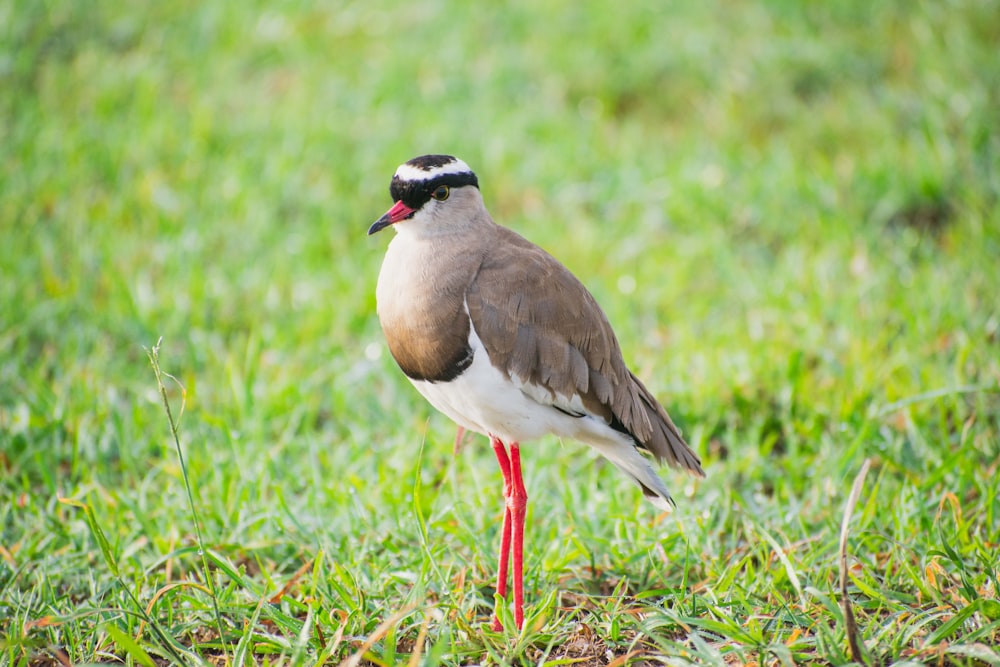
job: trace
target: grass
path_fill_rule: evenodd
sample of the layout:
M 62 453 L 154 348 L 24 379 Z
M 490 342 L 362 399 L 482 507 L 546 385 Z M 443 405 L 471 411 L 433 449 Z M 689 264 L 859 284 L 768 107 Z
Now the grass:
M 848 592 L 867 664 L 999 665 L 1000 643 L 1000 263 L 1000 5 L 988 0 L 935 3 L 504 3 L 132 2 L 14 1 L 0 12 L 0 664 L 166 664 L 298 665 L 358 660 L 374 664 L 781 664 L 850 662 L 839 576 L 838 539 L 852 483 L 865 460 L 873 462 L 848 525 Z M 586 281 L 614 323 L 629 363 L 664 402 L 708 466 L 704 482 L 663 471 L 680 505 L 672 516 L 658 515 L 627 482 L 575 442 L 542 441 L 524 448 L 528 491 L 527 626 L 523 633 L 488 631 L 501 504 L 498 470 L 482 438 L 452 455 L 454 427 L 420 400 L 386 354 L 374 310 L 374 285 L 386 239 L 364 232 L 388 206 L 387 183 L 397 164 L 425 152 L 455 153 L 474 166 L 494 217 L 548 248 Z M 175 443 L 147 352 L 161 339 L 159 362 L 180 442 Z

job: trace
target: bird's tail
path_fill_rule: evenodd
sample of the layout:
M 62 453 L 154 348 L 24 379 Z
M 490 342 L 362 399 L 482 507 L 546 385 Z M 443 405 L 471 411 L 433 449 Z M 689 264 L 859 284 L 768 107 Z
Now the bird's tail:
M 658 461 L 665 462 L 672 467 L 685 470 L 698 477 L 705 477 L 699 457 L 684 440 L 679 430 L 664 409 L 656 399 L 635 375 L 629 372 L 633 381 L 644 411 L 651 425 L 651 436 L 641 441 L 637 438 L 638 444 L 655 456 Z
M 630 436 L 616 433 L 617 437 L 606 439 L 588 439 L 587 443 L 593 447 L 636 483 L 650 502 L 663 511 L 670 512 L 674 509 L 675 504 L 663 481 L 650 464 L 649 460 L 641 454 Z

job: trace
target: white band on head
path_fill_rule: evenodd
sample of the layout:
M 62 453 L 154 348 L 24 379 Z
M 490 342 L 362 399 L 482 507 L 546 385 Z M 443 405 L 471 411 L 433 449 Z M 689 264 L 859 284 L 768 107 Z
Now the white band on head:
M 436 177 L 444 174 L 459 173 L 468 173 L 472 172 L 471 168 L 461 159 L 455 158 L 453 161 L 441 166 L 434 167 L 429 170 L 424 170 L 405 163 L 399 166 L 395 173 L 396 177 L 403 181 L 419 181 L 430 180 Z

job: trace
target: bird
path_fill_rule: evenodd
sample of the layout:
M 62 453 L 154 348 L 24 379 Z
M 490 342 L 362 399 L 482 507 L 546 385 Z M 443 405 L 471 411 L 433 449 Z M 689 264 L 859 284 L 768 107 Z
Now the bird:
M 603 455 L 638 486 L 646 498 L 662 511 L 671 511 L 675 502 L 647 456 L 698 477 L 705 477 L 700 460 L 656 398 L 627 366 L 609 320 L 585 285 L 552 255 L 507 227 L 495 223 L 486 208 L 475 172 L 461 159 L 448 155 L 433 154 L 416 157 L 397 167 L 389 185 L 393 205 L 368 228 L 369 237 L 390 226 L 397 232 L 387 247 L 376 285 L 376 310 L 389 350 L 400 370 L 427 401 L 463 429 L 487 436 L 494 450 L 503 478 L 504 508 L 496 587 L 499 600 L 506 601 L 508 572 L 512 563 L 513 617 L 519 631 L 523 626 L 523 550 L 527 497 L 520 456 L 520 444 L 548 435 L 581 441 Z M 492 630 L 504 629 L 498 609 L 493 611 Z

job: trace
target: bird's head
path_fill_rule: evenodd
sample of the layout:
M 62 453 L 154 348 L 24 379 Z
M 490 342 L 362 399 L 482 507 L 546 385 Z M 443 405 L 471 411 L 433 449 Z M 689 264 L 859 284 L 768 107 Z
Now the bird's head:
M 435 228 L 443 230 L 476 218 L 484 209 L 476 175 L 463 160 L 447 155 L 425 155 L 409 160 L 397 169 L 390 185 L 390 193 L 395 204 L 369 228 L 368 235 L 374 234 L 388 226 L 404 222 L 396 229 L 411 228 Z

